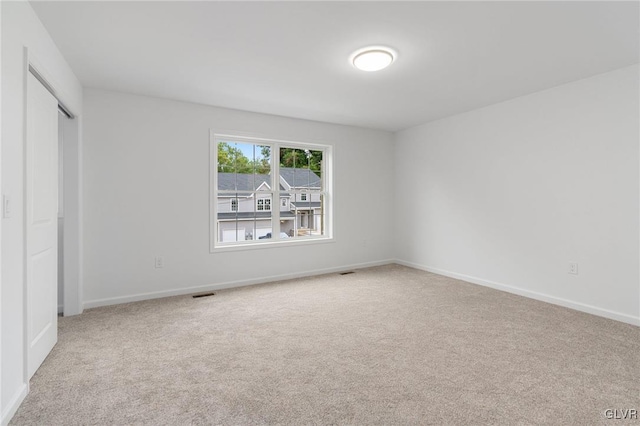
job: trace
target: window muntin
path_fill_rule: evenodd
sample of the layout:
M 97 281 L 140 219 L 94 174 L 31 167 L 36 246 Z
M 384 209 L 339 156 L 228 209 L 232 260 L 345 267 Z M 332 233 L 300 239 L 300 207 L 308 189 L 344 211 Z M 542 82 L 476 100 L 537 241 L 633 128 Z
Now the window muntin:
M 237 198 L 232 198 L 230 202 L 232 202 L 231 203 L 230 207 L 232 212 L 237 212 L 238 210 L 238 202 Z
M 328 210 L 329 191 L 327 176 L 330 146 L 293 143 L 242 137 L 214 135 L 212 142 L 212 167 L 216 168 L 212 188 L 212 248 L 233 245 L 281 242 L 330 238 Z M 235 210 L 221 208 L 222 199 L 229 196 L 236 199 Z M 281 200 L 279 209 L 272 209 L 274 197 Z M 278 153 L 275 159 L 272 153 Z

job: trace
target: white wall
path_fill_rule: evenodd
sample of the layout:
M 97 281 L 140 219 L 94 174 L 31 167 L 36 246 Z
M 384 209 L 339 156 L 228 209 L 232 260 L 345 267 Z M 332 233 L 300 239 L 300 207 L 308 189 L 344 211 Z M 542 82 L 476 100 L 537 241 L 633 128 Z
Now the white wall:
M 636 65 L 399 132 L 395 139 L 396 165 L 395 170 L 396 204 L 400 205 L 396 244 L 396 257 L 407 264 L 629 322 L 639 324 L 639 140 L 638 69 Z M 579 275 L 568 275 L 568 262 L 579 262 Z
M 255 282 L 281 276 L 305 275 L 310 272 L 384 261 L 392 258 L 391 227 L 382 225 L 392 223 L 391 208 L 379 199 L 392 194 L 392 133 L 245 112 L 98 90 L 86 89 L 84 100 L 84 293 L 85 307 L 192 291 L 193 287 Z M 209 129 L 216 131 L 240 131 L 286 140 L 320 142 L 334 145 L 335 165 L 334 232 L 336 239 L 333 243 L 217 253 L 209 253 Z M 154 269 L 154 256 L 164 256 L 164 269 Z
M 26 373 L 24 362 L 24 336 L 23 332 L 24 308 L 24 269 L 23 200 L 24 146 L 23 142 L 25 69 L 24 46 L 28 49 L 30 58 L 72 111 L 79 115 L 82 109 L 82 87 L 27 2 L 1 2 L 2 60 L 1 76 L 2 94 L 2 142 L 1 151 L 2 193 L 11 197 L 14 212 L 10 218 L 2 219 L 1 300 L 1 384 L 0 410 L 3 424 L 9 419 L 27 392 Z

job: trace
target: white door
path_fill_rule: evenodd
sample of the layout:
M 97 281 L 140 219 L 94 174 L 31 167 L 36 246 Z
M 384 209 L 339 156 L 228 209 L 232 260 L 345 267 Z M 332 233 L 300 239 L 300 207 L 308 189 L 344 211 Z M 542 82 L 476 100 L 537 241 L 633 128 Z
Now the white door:
M 28 358 L 29 379 L 35 373 L 57 341 L 57 257 L 58 151 L 58 102 L 31 73 L 28 73 L 27 97 L 26 162 L 26 274 L 27 296 Z

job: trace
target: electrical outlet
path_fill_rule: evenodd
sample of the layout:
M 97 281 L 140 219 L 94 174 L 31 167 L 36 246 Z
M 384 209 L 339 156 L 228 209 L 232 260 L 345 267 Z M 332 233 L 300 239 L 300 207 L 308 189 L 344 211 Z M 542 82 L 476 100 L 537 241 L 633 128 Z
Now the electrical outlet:
M 164 266 L 164 258 L 160 256 L 161 257 L 155 257 L 155 268 L 163 268 Z
M 569 263 L 569 268 L 568 272 L 569 274 L 578 275 L 578 263 L 572 262 Z

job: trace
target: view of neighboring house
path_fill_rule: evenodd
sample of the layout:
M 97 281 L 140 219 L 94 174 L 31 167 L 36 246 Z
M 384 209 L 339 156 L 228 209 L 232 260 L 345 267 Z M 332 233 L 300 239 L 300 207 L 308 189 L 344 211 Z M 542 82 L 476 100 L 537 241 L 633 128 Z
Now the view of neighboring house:
M 266 238 L 270 238 L 272 231 L 272 211 L 277 207 L 280 212 L 280 235 L 291 237 L 314 235 L 323 235 L 322 189 L 320 176 L 308 169 L 292 168 L 280 168 L 279 191 L 279 200 L 272 200 L 271 176 L 267 174 L 247 174 L 218 172 L 217 225 L 217 234 L 219 242 L 231 242 Z M 236 191 L 231 193 L 222 191 Z

